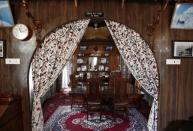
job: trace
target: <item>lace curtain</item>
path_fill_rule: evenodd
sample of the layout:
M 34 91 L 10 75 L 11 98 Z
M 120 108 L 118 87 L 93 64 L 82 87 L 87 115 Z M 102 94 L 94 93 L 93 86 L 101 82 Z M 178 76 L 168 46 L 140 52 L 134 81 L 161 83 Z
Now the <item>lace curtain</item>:
M 51 33 L 45 37 L 42 47 L 36 50 L 34 57 L 32 61 L 32 71 L 34 90 L 34 95 L 32 115 L 32 131 L 43 131 L 43 116 L 41 107 L 40 98 L 45 95 L 45 94 L 58 76 L 61 72 L 66 63 L 72 55 L 77 47 L 77 43 L 79 43 L 84 33 L 87 26 L 88 26 L 89 20 L 80 20 L 66 24 L 61 27 L 56 29 Z M 150 131 L 156 131 L 157 129 L 158 98 L 158 85 L 159 81 L 158 78 L 157 65 L 154 57 L 151 51 L 148 46 L 138 33 L 131 29 L 121 24 L 111 21 L 106 21 L 106 23 L 109 30 L 124 61 L 135 78 L 148 93 L 154 97 L 154 102 L 153 102 L 148 122 L 148 127 Z
M 114 41 L 124 61 L 135 78 L 140 84 L 148 93 L 154 97 L 154 100 L 151 109 L 150 113 L 147 128 L 148 126 L 149 131 L 157 131 L 157 123 L 158 103 L 158 86 L 159 82 L 157 66 L 155 59 L 152 52 L 148 46 L 148 44 L 142 39 L 140 35 L 133 30 L 119 23 L 107 20 L 105 21 Z
M 43 125 L 44 125 L 41 105 L 40 98 L 44 96 L 56 79 L 61 72 L 63 68 L 68 60 L 72 55 L 77 47 L 77 45 L 80 41 L 88 25 L 89 21 L 90 20 L 81 20 L 73 22 L 66 24 L 59 28 L 57 28 L 51 33 L 46 36 L 42 44 L 42 47 L 37 49 L 34 56 L 31 67 L 32 67 L 32 73 L 34 89 L 33 109 L 32 110 L 32 131 L 43 131 Z
M 71 88 L 68 86 L 70 82 L 70 75 L 72 74 L 72 70 L 70 69 L 72 69 L 71 64 L 72 64 L 69 60 L 63 69 L 62 74 L 62 88 L 67 89 L 65 90 L 69 90 Z

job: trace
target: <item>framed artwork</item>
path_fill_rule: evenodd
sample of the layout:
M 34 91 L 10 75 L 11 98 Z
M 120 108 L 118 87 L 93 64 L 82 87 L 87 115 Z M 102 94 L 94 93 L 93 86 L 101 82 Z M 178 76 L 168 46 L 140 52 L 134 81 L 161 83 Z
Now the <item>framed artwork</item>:
M 101 59 L 100 57 L 100 63 L 103 64 L 107 64 L 108 62 L 106 57 L 102 57 Z
M 193 57 L 193 41 L 174 41 L 174 49 L 173 47 L 174 53 L 174 57 Z
M 86 65 L 82 65 L 81 67 L 81 71 L 87 71 L 87 66 Z
M 80 45 L 80 51 L 84 51 L 87 50 L 87 46 L 85 45 Z
M 0 0 L 0 27 L 12 27 L 14 24 L 14 22 L 12 14 L 9 3 L 9 0 Z
M 103 65 L 98 65 L 98 70 L 100 71 L 104 71 L 105 70 L 105 66 Z
M 107 45 L 105 49 L 107 51 L 112 51 L 113 47 L 112 45 Z
M 177 3 L 175 6 L 175 7 L 171 23 L 171 28 L 174 29 L 193 29 L 193 3 Z
M 85 63 L 83 58 L 77 58 L 77 64 L 81 64 Z
M 0 40 L 0 58 L 5 58 L 5 41 L 4 40 Z

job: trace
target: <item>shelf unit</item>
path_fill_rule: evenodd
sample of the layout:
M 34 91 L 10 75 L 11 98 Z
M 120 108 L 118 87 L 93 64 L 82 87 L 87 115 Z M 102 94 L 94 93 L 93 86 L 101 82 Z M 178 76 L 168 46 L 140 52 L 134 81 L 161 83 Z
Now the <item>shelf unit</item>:
M 109 75 L 109 60 L 108 56 L 95 56 L 91 55 L 85 56 L 80 56 L 80 54 L 78 54 L 76 58 L 76 78 L 79 79 L 88 79 L 97 75 L 97 77 L 108 77 Z
M 87 80 L 91 78 L 92 77 L 99 77 L 101 82 L 100 84 L 101 88 L 105 88 L 109 85 L 108 81 L 110 74 L 111 71 L 116 70 L 119 66 L 118 67 L 119 61 L 119 53 L 116 47 L 110 42 L 109 43 L 105 42 L 84 42 L 80 43 L 73 57 L 73 71 L 75 75 L 75 78 L 77 82 L 77 87 L 85 88 Z

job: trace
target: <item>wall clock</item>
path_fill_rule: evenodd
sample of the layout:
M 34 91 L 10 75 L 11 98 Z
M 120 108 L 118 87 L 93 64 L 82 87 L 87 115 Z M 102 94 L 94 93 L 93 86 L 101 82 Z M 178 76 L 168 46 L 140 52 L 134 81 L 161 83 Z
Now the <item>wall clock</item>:
M 22 24 L 17 24 L 13 27 L 12 32 L 13 36 L 18 39 L 21 40 L 23 40 L 27 38 L 29 34 L 29 29 L 26 25 Z

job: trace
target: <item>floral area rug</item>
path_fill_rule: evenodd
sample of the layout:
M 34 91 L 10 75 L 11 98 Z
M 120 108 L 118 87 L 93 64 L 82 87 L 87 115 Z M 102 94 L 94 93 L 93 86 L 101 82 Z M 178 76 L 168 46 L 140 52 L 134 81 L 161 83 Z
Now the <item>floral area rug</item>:
M 68 105 L 70 105 L 71 101 L 70 103 L 70 98 L 68 94 L 64 92 L 59 92 L 61 93 L 58 93 L 53 96 L 45 101 L 43 105 L 43 112 L 44 118 L 44 122 L 48 122 L 47 121 L 57 109 L 59 106 Z
M 59 106 L 57 109 L 48 120 L 45 124 L 44 127 L 44 131 L 147 131 L 146 125 L 147 123 L 145 118 L 134 108 L 130 108 L 128 117 L 125 117 L 122 115 L 117 114 L 113 115 L 110 113 L 106 112 L 102 113 L 101 121 L 99 114 L 96 113 L 88 116 L 90 117 L 87 120 L 87 116 L 85 112 L 85 111 L 80 108 L 71 109 L 70 106 Z

